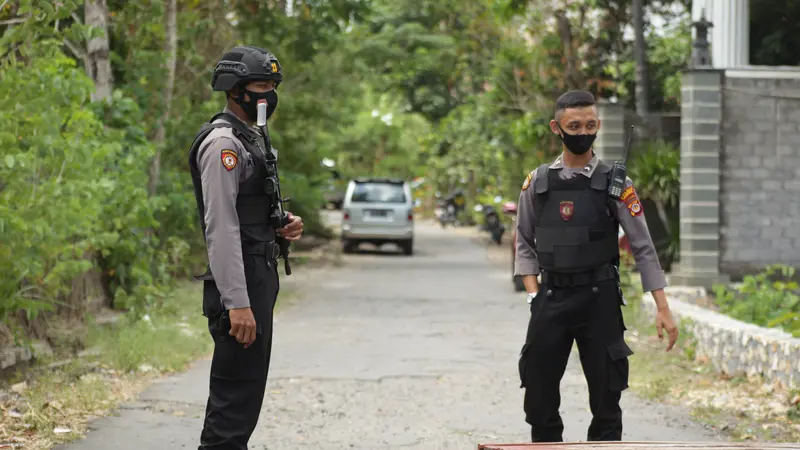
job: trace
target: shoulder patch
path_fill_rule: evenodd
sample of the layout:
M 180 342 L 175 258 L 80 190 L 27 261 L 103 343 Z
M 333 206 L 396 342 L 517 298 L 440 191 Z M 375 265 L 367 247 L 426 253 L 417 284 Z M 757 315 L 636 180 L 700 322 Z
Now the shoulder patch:
M 642 215 L 643 211 L 642 205 L 634 188 L 632 184 L 624 189 L 620 197 L 620 201 L 624 202 L 632 217 L 633 216 L 638 216 Z
M 227 150 L 222 150 L 221 155 L 221 161 L 226 170 L 229 171 L 233 170 L 238 164 L 238 154 L 234 150 L 226 149 Z
M 526 176 L 526 177 L 522 186 L 522 190 L 524 191 L 528 189 L 530 186 L 532 179 L 532 172 Z

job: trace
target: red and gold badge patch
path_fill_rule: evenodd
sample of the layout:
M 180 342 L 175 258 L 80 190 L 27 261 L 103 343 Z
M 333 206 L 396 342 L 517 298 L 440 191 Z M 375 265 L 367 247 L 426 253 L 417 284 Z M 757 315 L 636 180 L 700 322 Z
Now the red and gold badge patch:
M 563 221 L 569 221 L 572 217 L 574 213 L 574 203 L 571 201 L 561 201 L 559 210 Z
M 522 186 L 522 190 L 524 191 L 529 188 L 530 184 L 532 180 L 532 173 L 529 173 L 526 178 Z
M 628 186 L 623 192 L 619 199 L 624 202 L 629 211 L 632 216 L 638 216 L 643 213 L 643 209 L 641 203 L 635 190 L 632 186 Z
M 223 165 L 228 172 L 234 169 L 238 163 L 238 156 L 236 152 L 232 150 L 223 150 L 221 153 L 221 160 Z

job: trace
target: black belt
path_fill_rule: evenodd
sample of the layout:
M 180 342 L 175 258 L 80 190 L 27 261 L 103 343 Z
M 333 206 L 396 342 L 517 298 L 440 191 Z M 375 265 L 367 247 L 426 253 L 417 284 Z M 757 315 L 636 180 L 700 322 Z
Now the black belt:
M 616 279 L 617 275 L 617 270 L 615 266 L 608 264 L 593 270 L 583 272 L 571 273 L 560 273 L 543 270 L 541 272 L 542 280 L 542 284 L 546 286 L 557 287 L 568 287 L 581 286 L 596 282 Z
M 269 241 L 267 242 L 243 242 L 242 246 L 245 253 L 252 255 L 262 255 L 271 260 L 277 260 L 280 255 L 280 247 L 275 241 Z

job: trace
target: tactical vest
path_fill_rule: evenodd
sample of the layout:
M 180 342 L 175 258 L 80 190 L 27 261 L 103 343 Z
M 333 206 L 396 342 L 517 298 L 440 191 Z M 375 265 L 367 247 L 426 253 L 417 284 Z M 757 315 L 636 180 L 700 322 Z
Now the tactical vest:
M 247 252 L 256 247 L 264 247 L 262 243 L 275 241 L 275 232 L 268 220 L 273 207 L 271 197 L 265 193 L 265 181 L 268 176 L 264 153 L 265 145 L 263 138 L 247 127 L 235 117 L 225 113 L 219 113 L 201 127 L 189 151 L 189 161 L 194 190 L 204 238 L 206 229 L 204 205 L 200 171 L 198 166 L 197 155 L 202 143 L 211 131 L 216 128 L 232 128 L 235 137 L 239 139 L 255 164 L 255 169 L 251 177 L 239 186 L 238 195 L 236 199 L 236 207 L 240 228 L 240 233 L 243 249 Z M 218 119 L 223 119 L 224 122 L 213 123 Z
M 607 191 L 611 166 L 600 161 L 591 178 L 579 174 L 568 180 L 560 180 L 558 171 L 549 169 L 547 164 L 540 166 L 537 171 L 533 188 L 535 193 L 534 210 L 535 221 L 534 228 L 538 263 L 543 270 L 555 273 L 574 273 L 591 271 L 616 262 L 619 258 L 618 237 L 619 223 L 610 210 L 610 202 Z

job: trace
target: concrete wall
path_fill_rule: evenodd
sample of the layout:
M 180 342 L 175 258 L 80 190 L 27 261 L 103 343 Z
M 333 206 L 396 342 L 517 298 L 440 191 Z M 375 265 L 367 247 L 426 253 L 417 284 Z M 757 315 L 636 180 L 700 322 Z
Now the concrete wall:
M 725 71 L 723 92 L 720 203 L 720 271 L 737 278 L 743 274 L 759 270 L 763 266 L 778 262 L 800 267 L 800 69 L 755 68 Z

